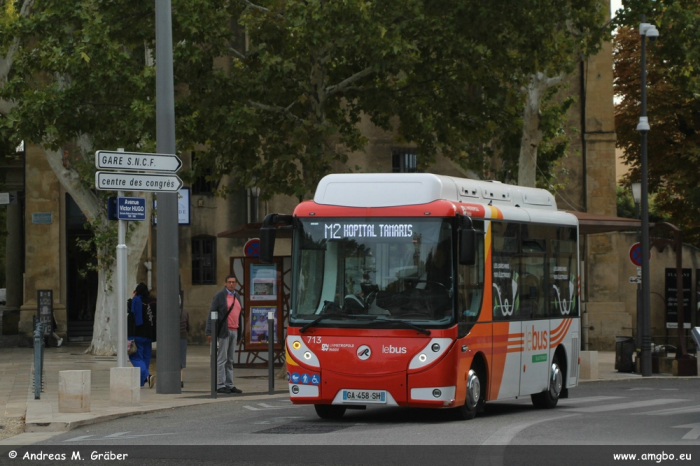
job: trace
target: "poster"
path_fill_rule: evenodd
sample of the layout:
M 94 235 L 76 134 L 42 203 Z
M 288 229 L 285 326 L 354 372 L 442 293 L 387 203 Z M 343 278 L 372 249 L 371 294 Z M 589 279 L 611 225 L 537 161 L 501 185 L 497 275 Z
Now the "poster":
M 250 264 L 250 301 L 277 301 L 277 268 L 276 264 L 267 265 L 261 264 Z
M 678 329 L 677 274 L 675 268 L 665 268 L 665 289 L 666 311 L 666 328 L 671 329 Z M 683 324 L 684 328 L 691 328 L 691 269 L 682 268 L 682 284 L 683 288 L 682 293 Z
M 268 343 L 268 312 L 273 312 L 275 316 L 274 335 L 274 343 L 278 343 L 277 326 L 277 310 L 276 306 L 266 306 L 262 307 L 251 307 L 250 318 L 250 343 Z

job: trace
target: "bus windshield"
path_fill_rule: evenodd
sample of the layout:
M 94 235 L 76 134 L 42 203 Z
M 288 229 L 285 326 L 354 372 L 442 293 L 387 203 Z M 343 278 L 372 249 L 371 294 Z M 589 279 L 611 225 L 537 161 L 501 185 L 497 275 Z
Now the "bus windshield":
M 399 218 L 301 218 L 295 249 L 295 301 L 290 322 L 302 325 L 318 320 L 322 326 L 363 327 L 392 327 L 401 328 L 431 326 L 447 325 L 453 321 L 453 256 L 452 225 L 449 219 Z

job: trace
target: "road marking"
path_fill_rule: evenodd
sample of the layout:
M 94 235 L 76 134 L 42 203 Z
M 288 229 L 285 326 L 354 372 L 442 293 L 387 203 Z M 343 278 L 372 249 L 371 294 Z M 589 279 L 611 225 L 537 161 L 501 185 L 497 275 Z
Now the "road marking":
M 683 440 L 698 440 L 700 437 L 700 423 L 694 423 L 696 424 L 691 424 L 680 426 L 674 426 L 671 428 L 680 428 L 691 429 L 687 434 L 682 437 Z
M 654 399 L 650 400 L 616 404 L 609 405 L 611 404 L 579 408 L 568 408 L 564 407 L 565 410 L 581 413 L 593 413 L 624 410 L 627 409 L 644 408 L 653 406 L 674 403 L 685 402 L 689 400 L 677 399 Z
M 97 437 L 94 435 L 85 435 L 76 437 L 69 439 L 63 441 L 66 442 L 73 442 L 85 440 L 90 439 L 90 440 L 107 439 L 129 439 L 145 437 L 156 436 L 162 436 L 173 435 L 176 433 L 162 433 L 158 434 L 154 433 L 150 434 L 136 434 L 126 435 L 131 433 L 128 431 L 126 432 L 119 432 L 101 437 Z
M 260 408 L 248 405 L 244 405 L 243 407 L 247 409 L 252 411 L 267 410 L 273 410 L 293 408 L 298 408 L 302 406 L 300 405 L 284 406 L 276 406 L 270 405 L 266 403 L 258 403 L 257 406 L 261 406 Z
M 559 405 L 564 406 L 571 404 L 579 404 L 595 402 L 604 401 L 623 398 L 618 396 L 592 396 L 588 397 L 569 399 L 559 399 Z
M 253 424 L 264 425 L 279 423 L 287 422 L 289 420 L 298 419 L 303 417 L 301 416 L 289 416 L 287 417 L 276 417 L 272 419 L 263 421 L 254 422 Z
M 481 445 L 508 445 L 519 432 L 535 424 L 544 422 L 555 421 L 575 416 L 575 414 L 568 414 L 561 416 L 553 416 L 541 419 L 513 424 L 498 430 L 488 437 Z
M 73 438 L 65 440 L 63 441 L 66 442 L 72 442 L 79 441 L 87 439 L 91 437 L 96 437 L 93 435 L 83 435 L 85 436 L 80 436 Z
M 677 391 L 680 389 L 674 388 L 660 388 L 658 389 L 652 388 L 638 387 L 636 388 L 631 388 L 627 390 L 630 391 L 652 391 L 656 390 L 667 391 Z
M 659 416 L 692 413 L 700 412 L 700 405 L 695 406 L 677 408 L 673 408 L 662 410 L 652 411 L 644 413 L 633 413 L 639 415 L 654 415 Z
M 120 432 L 105 436 L 102 438 L 109 439 L 129 439 L 145 437 L 156 436 L 162 436 L 173 435 L 176 433 L 162 433 L 158 434 L 154 433 L 148 434 L 136 434 L 126 435 L 131 432 L 129 431 L 125 432 Z

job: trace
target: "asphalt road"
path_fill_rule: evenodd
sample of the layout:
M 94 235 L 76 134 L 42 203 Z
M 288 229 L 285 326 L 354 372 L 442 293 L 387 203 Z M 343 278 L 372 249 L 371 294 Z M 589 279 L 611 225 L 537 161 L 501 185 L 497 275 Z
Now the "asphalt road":
M 0 465 L 65 465 L 118 464 L 122 466 L 369 466 L 433 466 L 437 465 L 482 466 L 612 466 L 626 463 L 688 465 L 700 459 L 700 379 L 668 378 L 586 383 L 570 391 L 570 397 L 551 410 L 536 410 L 528 399 L 489 403 L 484 413 L 469 421 L 456 421 L 449 411 L 377 407 L 348 411 L 341 420 L 331 421 L 318 419 L 312 406 L 293 406 L 285 395 L 264 401 L 233 397 L 229 402 L 177 409 L 119 419 L 62 433 L 38 444 L 0 452 Z
M 331 421 L 318 419 L 312 406 L 291 404 L 285 396 L 263 402 L 235 398 L 228 403 L 178 409 L 125 418 L 77 429 L 54 437 L 42 444 L 67 445 L 317 445 L 629 445 L 700 445 L 700 379 L 663 378 L 585 383 L 570 391 L 570 398 L 561 400 L 557 408 L 550 410 L 536 410 L 528 399 L 488 403 L 485 412 L 472 421 L 456 421 L 449 411 L 394 408 L 372 406 L 365 410 L 348 410 L 342 419 Z

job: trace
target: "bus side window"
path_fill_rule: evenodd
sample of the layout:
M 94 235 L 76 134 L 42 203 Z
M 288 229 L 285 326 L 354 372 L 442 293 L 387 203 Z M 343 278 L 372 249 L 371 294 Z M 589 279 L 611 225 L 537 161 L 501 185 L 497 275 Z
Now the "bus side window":
M 458 320 L 464 322 L 475 322 L 479 315 L 483 298 L 484 274 L 484 234 L 477 234 L 477 247 L 475 264 L 470 266 L 462 265 L 459 266 L 458 289 L 458 307 L 459 311 Z M 483 222 L 474 222 L 478 232 L 483 230 Z
M 492 294 L 493 320 L 511 320 L 519 317 L 518 283 L 519 269 L 517 257 L 519 250 L 520 224 L 514 223 L 491 221 L 492 247 L 492 289 L 484 291 Z

